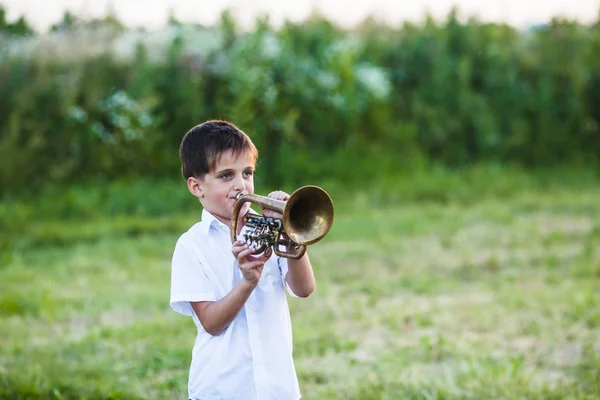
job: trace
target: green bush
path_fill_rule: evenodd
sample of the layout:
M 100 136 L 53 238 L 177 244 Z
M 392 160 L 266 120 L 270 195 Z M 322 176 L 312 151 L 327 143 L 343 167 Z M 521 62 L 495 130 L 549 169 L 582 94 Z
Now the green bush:
M 557 18 L 542 26 L 523 31 L 505 25 L 461 19 L 455 10 L 441 23 L 428 18 L 421 24 L 382 26 L 370 20 L 351 30 L 344 30 L 317 14 L 302 23 L 288 23 L 276 30 L 262 19 L 251 32 L 241 32 L 227 12 L 217 26 L 208 28 L 171 24 L 166 28 L 167 46 L 150 44 L 132 30 L 108 34 L 98 28 L 87 37 L 75 29 L 51 33 L 57 44 L 54 57 L 44 50 L 44 39 L 27 52 L 12 44 L 0 60 L 0 196 L 8 199 L 35 192 L 41 186 L 63 186 L 77 182 L 103 182 L 125 179 L 159 179 L 180 175 L 177 151 L 182 135 L 194 125 L 212 117 L 230 119 L 251 135 L 259 147 L 265 185 L 296 185 L 324 177 L 351 183 L 435 164 L 453 168 L 488 162 L 535 168 L 561 165 L 598 166 L 600 151 L 600 24 L 587 26 Z M 60 41 L 81 37 L 89 40 L 61 55 Z

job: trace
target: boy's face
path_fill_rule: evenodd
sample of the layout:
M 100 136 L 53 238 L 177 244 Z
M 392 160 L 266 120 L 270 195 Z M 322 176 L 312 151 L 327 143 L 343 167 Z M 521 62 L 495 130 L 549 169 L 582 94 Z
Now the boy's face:
M 230 224 L 234 206 L 236 202 L 235 197 L 238 193 L 250 194 L 254 193 L 254 173 L 255 165 L 254 160 L 251 155 L 247 152 L 241 154 L 236 158 L 231 150 L 221 154 L 221 156 L 213 170 L 200 179 L 192 177 L 188 179 L 188 187 L 194 196 L 198 198 L 205 209 L 217 218 L 221 222 L 229 226 Z M 248 210 L 250 203 L 246 202 L 240 211 L 240 215 L 244 215 Z

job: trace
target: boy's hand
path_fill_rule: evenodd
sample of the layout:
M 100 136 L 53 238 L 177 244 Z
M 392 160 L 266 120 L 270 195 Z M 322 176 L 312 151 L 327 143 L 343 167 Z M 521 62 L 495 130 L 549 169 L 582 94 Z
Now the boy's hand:
M 270 193 L 269 193 L 267 197 L 272 198 L 277 200 L 286 201 L 289 199 L 290 195 L 282 191 L 274 191 Z M 273 210 L 262 207 L 261 206 L 261 210 L 264 216 L 267 217 L 271 218 L 282 219 L 282 214 L 277 212 Z
M 255 286 L 257 285 L 263 270 L 265 262 L 269 259 L 272 254 L 272 248 L 268 248 L 260 255 L 256 256 L 252 255 L 255 250 L 238 240 L 239 241 L 234 242 L 232 248 L 232 252 L 238 261 L 239 268 L 241 272 L 243 279 L 247 282 Z

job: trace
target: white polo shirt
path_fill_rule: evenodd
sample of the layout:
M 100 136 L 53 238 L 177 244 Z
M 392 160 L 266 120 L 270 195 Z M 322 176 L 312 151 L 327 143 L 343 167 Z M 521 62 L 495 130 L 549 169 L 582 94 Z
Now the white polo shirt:
M 227 295 L 241 278 L 237 261 L 232 254 L 229 228 L 203 209 L 202 219 L 181 236 L 176 244 L 172 260 L 170 304 L 175 311 L 192 318 L 197 328 L 197 334 L 192 354 L 188 385 L 188 396 L 195 400 L 295 400 L 301 397 L 292 355 L 292 329 L 285 288 L 293 295 L 284 280 L 287 270 L 287 259 L 273 254 L 265 265 L 258 284 L 239 314 L 228 328 L 218 336 L 213 336 L 206 332 L 189 303 L 191 301 L 216 301 Z

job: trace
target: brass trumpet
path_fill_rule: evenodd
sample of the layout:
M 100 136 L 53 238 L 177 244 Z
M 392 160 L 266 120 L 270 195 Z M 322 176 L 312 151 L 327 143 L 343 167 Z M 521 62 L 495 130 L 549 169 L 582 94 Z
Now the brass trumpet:
M 333 223 L 334 213 L 333 201 L 326 191 L 316 186 L 305 186 L 295 190 L 287 201 L 282 201 L 254 194 L 239 194 L 236 198 L 232 217 L 231 242 L 235 242 L 237 238 L 239 213 L 243 204 L 249 202 L 282 214 L 282 219 L 267 218 L 263 215 L 249 212 L 244 216 L 244 226 L 253 229 L 244 234 L 245 242 L 253 244 L 256 248 L 255 254 L 261 253 L 269 247 L 273 247 L 274 253 L 282 257 L 297 259 L 303 256 L 306 251 L 306 247 L 319 241 L 328 233 Z M 280 246 L 284 246 L 285 250 L 280 250 Z

